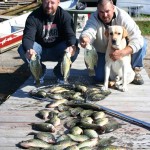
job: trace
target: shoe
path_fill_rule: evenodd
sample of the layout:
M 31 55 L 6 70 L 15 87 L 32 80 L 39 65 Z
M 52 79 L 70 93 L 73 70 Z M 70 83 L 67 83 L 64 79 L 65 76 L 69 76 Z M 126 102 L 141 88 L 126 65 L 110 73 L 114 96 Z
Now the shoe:
M 44 79 L 47 73 L 47 69 L 46 66 L 43 66 L 42 69 L 42 74 L 40 78 L 40 84 L 43 84 L 44 83 Z M 34 80 L 34 84 L 36 84 L 36 80 Z
M 135 76 L 133 82 L 131 82 L 137 85 L 141 85 L 144 84 L 144 81 L 140 73 L 138 72 L 139 73 L 135 72 Z
M 64 81 L 64 80 L 59 79 L 58 78 L 57 83 L 62 85 L 67 84 L 68 84 L 68 81 Z

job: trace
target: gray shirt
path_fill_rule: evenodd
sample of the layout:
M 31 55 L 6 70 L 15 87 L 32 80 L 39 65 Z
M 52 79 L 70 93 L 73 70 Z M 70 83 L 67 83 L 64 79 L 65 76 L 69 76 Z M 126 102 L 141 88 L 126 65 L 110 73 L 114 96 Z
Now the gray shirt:
M 90 38 L 91 42 L 95 48 L 96 48 L 97 52 L 105 53 L 107 48 L 108 40 L 106 36 L 105 35 L 106 28 L 102 21 L 98 18 L 98 13 L 97 11 L 92 14 L 91 15 L 84 28 L 80 36 L 83 37 L 83 36 L 87 36 Z M 133 48 L 133 53 L 137 52 L 137 51 L 143 47 L 144 41 L 143 43 L 143 38 L 141 34 L 141 32 L 139 28 L 135 22 L 130 16 L 128 13 L 121 9 L 115 6 L 115 13 L 116 17 L 114 18 L 113 19 L 111 25 L 120 25 L 124 27 L 127 30 L 128 34 L 129 41 L 128 45 Z

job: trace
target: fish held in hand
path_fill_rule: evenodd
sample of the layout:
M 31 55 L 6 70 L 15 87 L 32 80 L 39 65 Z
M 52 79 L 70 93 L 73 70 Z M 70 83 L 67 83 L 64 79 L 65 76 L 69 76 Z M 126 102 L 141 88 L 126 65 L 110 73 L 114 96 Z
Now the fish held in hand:
M 42 66 L 41 65 L 39 56 L 36 54 L 34 55 L 32 55 L 32 56 L 29 63 L 30 70 L 36 81 L 36 85 L 40 85 L 40 78 L 42 74 Z
M 62 63 L 61 64 L 61 71 L 65 82 L 67 83 L 67 79 L 69 75 L 70 69 L 71 63 L 72 65 L 71 58 L 71 54 L 69 52 L 65 51 Z
M 89 74 L 89 76 L 95 76 L 95 72 L 94 67 L 98 66 L 97 65 L 98 57 L 97 53 L 95 49 L 92 45 L 88 44 L 85 49 L 84 52 L 84 58 L 85 64 L 88 70 Z

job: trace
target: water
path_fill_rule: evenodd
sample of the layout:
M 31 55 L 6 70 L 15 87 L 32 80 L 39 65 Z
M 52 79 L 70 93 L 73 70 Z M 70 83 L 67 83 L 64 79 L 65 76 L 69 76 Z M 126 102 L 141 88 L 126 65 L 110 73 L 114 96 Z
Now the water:
M 130 6 L 135 6 L 140 5 L 144 7 L 140 10 L 141 14 L 149 14 L 150 16 L 150 0 L 117 0 L 117 6 L 121 7 Z

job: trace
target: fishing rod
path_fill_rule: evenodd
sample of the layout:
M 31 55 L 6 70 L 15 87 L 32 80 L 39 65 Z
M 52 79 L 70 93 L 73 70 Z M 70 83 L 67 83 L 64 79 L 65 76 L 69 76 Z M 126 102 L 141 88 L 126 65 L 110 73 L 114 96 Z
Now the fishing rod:
M 105 111 L 105 113 L 113 116 L 120 119 L 124 120 L 128 122 L 139 126 L 148 129 L 146 130 L 150 130 L 150 123 L 137 119 L 126 115 L 114 110 L 107 108 L 103 106 L 100 106 L 100 109 L 104 111 Z

